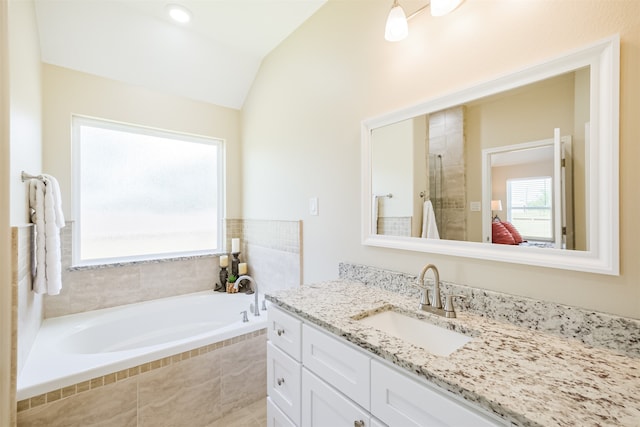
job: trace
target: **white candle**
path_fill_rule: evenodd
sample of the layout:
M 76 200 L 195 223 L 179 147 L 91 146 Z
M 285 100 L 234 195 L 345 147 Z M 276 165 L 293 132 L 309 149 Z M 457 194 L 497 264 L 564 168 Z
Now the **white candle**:
M 238 268 L 238 272 L 240 275 L 247 274 L 247 263 L 239 263 Z
M 240 243 L 239 238 L 233 238 L 232 241 L 232 247 L 231 251 L 232 253 L 236 253 L 240 252 L 240 248 L 239 250 Z
M 220 267 L 227 267 L 228 265 L 228 257 L 227 255 L 223 255 L 219 257 Z

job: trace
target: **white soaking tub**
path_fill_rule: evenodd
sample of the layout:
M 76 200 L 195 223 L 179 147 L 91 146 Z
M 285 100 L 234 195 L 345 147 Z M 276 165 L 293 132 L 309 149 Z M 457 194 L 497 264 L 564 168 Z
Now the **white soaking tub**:
M 256 317 L 249 310 L 250 304 L 254 302 L 254 296 L 240 293 L 230 294 L 206 291 L 47 319 L 42 324 L 24 367 L 18 379 L 16 399 L 21 400 L 146 363 L 202 347 L 265 328 L 267 324 L 267 313 L 261 310 L 261 316 Z M 243 322 L 240 312 L 247 309 L 249 322 Z

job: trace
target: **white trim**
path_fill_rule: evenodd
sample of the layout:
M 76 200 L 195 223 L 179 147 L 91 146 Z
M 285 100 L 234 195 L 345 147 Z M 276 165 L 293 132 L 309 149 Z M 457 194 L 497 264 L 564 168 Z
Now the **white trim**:
M 619 180 L 618 176 L 619 154 L 619 111 L 620 39 L 618 34 L 588 46 L 477 85 L 406 108 L 365 120 L 361 124 L 362 136 L 361 140 L 362 180 L 361 208 L 362 216 L 361 233 L 363 245 L 432 253 L 595 273 L 619 276 Z M 589 148 L 586 159 L 589 165 L 588 188 L 592 190 L 587 202 L 588 238 L 586 251 L 566 250 L 551 248 L 508 247 L 475 242 L 465 242 L 376 235 L 372 235 L 370 143 L 372 129 L 447 108 L 582 68 L 589 66 L 591 71 L 590 131 L 586 136 Z

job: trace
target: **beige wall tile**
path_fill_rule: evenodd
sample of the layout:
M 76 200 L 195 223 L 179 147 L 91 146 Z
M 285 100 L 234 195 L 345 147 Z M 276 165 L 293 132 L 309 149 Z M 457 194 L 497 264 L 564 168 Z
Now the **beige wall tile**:
M 216 353 L 220 353 L 221 383 L 221 397 L 220 401 L 222 414 L 227 414 L 236 409 L 242 407 L 247 402 L 253 402 L 266 397 L 266 334 L 248 339 L 231 346 L 224 347 Z
M 79 394 L 18 413 L 18 423 L 19 427 L 43 426 L 52 427 L 73 426 L 136 427 L 137 382 L 134 378 L 98 388 L 89 392 Z
M 212 352 L 197 357 L 193 357 L 174 364 L 151 371 L 140 376 L 139 401 L 139 427 L 170 427 L 182 425 L 197 426 L 205 426 L 220 417 L 219 409 L 220 395 L 220 362 L 218 352 Z

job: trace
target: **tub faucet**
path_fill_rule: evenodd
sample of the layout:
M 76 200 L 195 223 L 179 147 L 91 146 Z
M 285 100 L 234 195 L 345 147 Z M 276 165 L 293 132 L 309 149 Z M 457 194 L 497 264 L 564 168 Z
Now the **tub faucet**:
M 255 303 L 253 308 L 254 312 L 254 316 L 260 316 L 260 310 L 258 302 L 258 288 L 257 284 L 253 278 L 248 275 L 243 275 L 238 277 L 234 284 L 234 290 L 238 290 L 239 285 L 243 280 L 247 280 L 251 283 L 252 289 L 255 295 Z
M 418 278 L 419 286 L 422 290 L 422 294 L 420 304 L 420 309 L 426 310 L 431 305 L 435 309 L 442 309 L 442 305 L 440 291 L 439 277 L 439 273 L 435 265 L 431 264 L 426 264 L 422 269 Z M 429 269 L 433 270 L 434 276 L 434 281 L 433 294 L 431 300 L 429 298 L 429 293 L 427 289 L 424 284 L 424 277 L 426 273 Z

